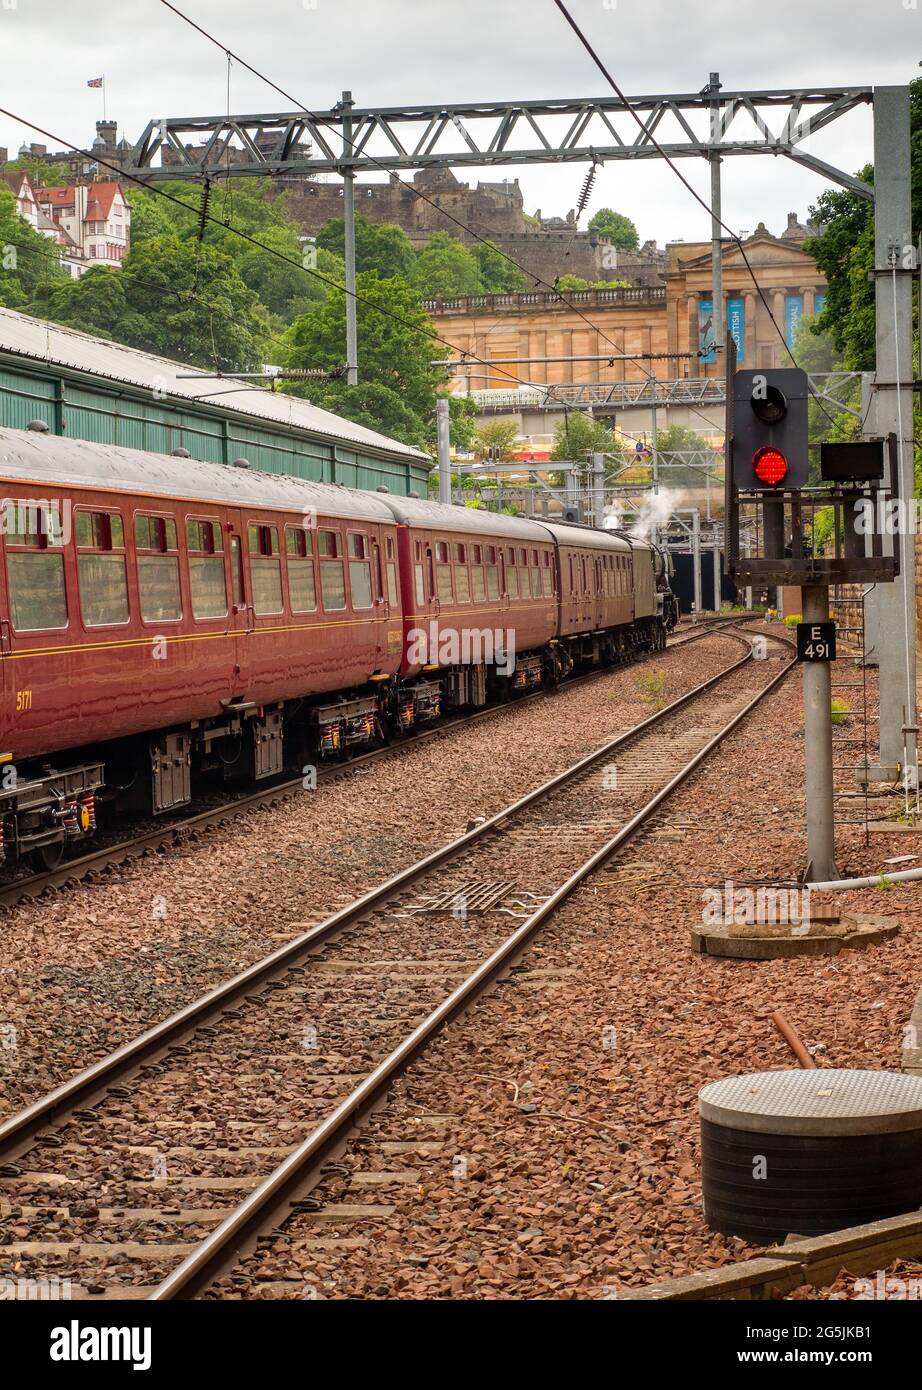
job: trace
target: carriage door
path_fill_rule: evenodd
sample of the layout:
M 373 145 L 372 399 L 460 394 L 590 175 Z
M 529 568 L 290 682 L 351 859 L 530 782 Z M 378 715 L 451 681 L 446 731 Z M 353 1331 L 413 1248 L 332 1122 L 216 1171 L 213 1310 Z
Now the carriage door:
M 375 641 L 376 645 L 375 670 L 381 670 L 386 663 L 387 645 L 387 629 L 390 610 L 385 586 L 380 541 L 378 537 L 372 536 L 371 541 L 372 582 L 375 619 Z
M 230 512 L 227 527 L 227 542 L 229 577 L 229 629 L 234 638 L 233 676 L 231 692 L 233 699 L 245 695 L 251 672 L 250 652 L 248 642 L 248 634 L 254 626 L 251 595 L 247 583 L 244 536 L 242 518 L 240 512 Z

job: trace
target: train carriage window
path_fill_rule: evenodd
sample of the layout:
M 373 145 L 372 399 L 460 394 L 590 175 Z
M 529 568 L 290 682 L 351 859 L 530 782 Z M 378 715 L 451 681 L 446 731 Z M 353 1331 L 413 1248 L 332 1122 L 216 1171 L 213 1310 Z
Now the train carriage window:
M 62 550 L 63 534 L 59 518 L 54 509 L 35 507 L 23 513 L 21 508 L 15 508 L 14 530 L 6 529 L 6 560 L 12 624 L 18 632 L 67 628 L 68 613 Z M 3 515 L 5 527 L 10 526 L 7 512 Z
M 351 532 L 347 536 L 348 546 L 350 587 L 353 609 L 370 609 L 373 603 L 371 569 L 367 535 Z
M 530 597 L 530 581 L 527 566 L 527 552 L 525 548 L 517 548 L 516 554 L 517 556 L 518 584 L 519 596 L 524 599 Z
M 453 595 L 451 568 L 449 562 L 449 548 L 447 542 L 437 541 L 435 547 L 437 596 L 441 602 L 451 602 Z
M 489 599 L 494 600 L 499 598 L 499 575 L 496 548 L 488 545 L 485 549 L 486 569 L 486 592 Z
M 141 616 L 144 622 L 176 622 L 182 618 L 177 530 L 175 520 L 169 517 L 145 515 L 135 515 L 135 540 Z
M 318 536 L 318 548 L 320 563 L 321 596 L 324 609 L 328 611 L 340 611 L 346 608 L 345 583 L 342 537 L 338 531 L 319 531 Z
M 518 580 L 517 571 L 515 565 L 515 551 L 513 547 L 509 547 L 507 551 L 506 578 L 507 592 L 510 599 L 517 599 L 519 595 Z
M 227 599 L 222 530 L 218 520 L 186 519 L 186 530 L 191 597 L 193 617 L 197 620 L 224 617 L 227 612 Z
M 417 607 L 423 607 L 426 602 L 422 541 L 415 541 L 414 560 L 415 592 Z
M 467 547 L 463 544 L 454 544 L 453 549 L 455 594 L 459 602 L 469 602 L 471 597 L 470 578 L 467 563 Z
M 392 536 L 386 536 L 385 541 L 385 560 L 386 592 L 387 600 L 391 607 L 395 607 L 399 604 L 395 544 Z
M 124 551 L 124 529 L 121 516 L 117 513 L 78 511 L 76 515 L 76 537 L 78 549 L 78 575 L 82 616 L 86 627 L 127 623 L 129 616 L 126 559 Z
M 311 612 L 317 609 L 313 554 L 313 542 L 311 532 L 305 528 L 289 526 L 286 530 L 286 545 L 290 606 L 293 613 Z
M 537 550 L 531 550 L 531 567 L 530 576 L 531 596 L 538 599 L 541 595 L 541 577 L 539 569 L 539 554 Z
M 551 566 L 551 556 L 549 552 L 544 552 L 543 557 L 543 566 L 541 572 L 541 576 L 542 596 L 547 597 L 553 596 L 553 580 Z
M 281 575 L 281 560 L 279 551 L 278 528 L 273 525 L 251 523 L 248 527 L 248 542 L 254 612 L 258 615 L 280 614 L 283 610 Z
M 484 572 L 483 567 L 481 563 L 476 563 L 471 565 L 471 583 L 473 600 L 480 603 L 485 601 L 486 595 Z M 480 547 L 473 547 L 475 552 L 480 556 Z

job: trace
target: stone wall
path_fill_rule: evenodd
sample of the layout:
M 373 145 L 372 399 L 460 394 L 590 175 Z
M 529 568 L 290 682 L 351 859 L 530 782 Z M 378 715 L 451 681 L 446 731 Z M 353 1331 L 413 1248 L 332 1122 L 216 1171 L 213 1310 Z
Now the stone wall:
M 474 187 L 460 182 L 448 171 L 420 171 L 414 176 L 412 188 L 405 186 L 394 174 L 385 182 L 355 182 L 355 210 L 372 223 L 391 222 L 401 226 L 416 246 L 422 246 L 435 231 L 446 231 L 464 241 L 473 240 L 464 227 L 495 240 L 525 231 L 523 200 L 517 180 L 478 184 Z M 342 216 L 342 183 L 301 182 L 285 184 L 293 212 L 307 234 L 315 235 L 328 220 Z M 424 193 L 425 197 L 416 196 L 414 189 Z M 460 228 L 452 218 L 463 224 Z

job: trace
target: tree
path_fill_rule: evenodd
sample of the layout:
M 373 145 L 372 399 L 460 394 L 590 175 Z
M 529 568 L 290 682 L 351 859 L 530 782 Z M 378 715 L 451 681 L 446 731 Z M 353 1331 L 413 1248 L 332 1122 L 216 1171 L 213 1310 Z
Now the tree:
M 417 256 L 410 280 L 425 299 L 442 299 L 482 293 L 481 267 L 477 259 L 463 243 L 445 232 L 436 232 Z
M 470 252 L 479 265 L 482 293 L 512 293 L 520 291 L 526 288 L 526 280 L 520 269 L 510 260 L 491 242 L 478 242 L 471 245 Z
M 813 257 L 828 282 L 827 297 L 817 326 L 828 332 L 847 370 L 873 370 L 876 356 L 874 320 L 875 293 L 873 280 L 867 275 L 874 267 L 874 226 L 873 205 L 849 190 L 826 190 L 810 210 L 811 217 L 823 226 L 822 232 L 804 242 L 804 250 Z M 866 181 L 873 182 L 873 170 L 867 165 L 858 175 Z
M 552 460 L 583 460 L 589 452 L 614 452 L 616 445 L 612 431 L 589 415 L 582 412 L 567 411 L 556 427 L 550 456 Z
M 476 408 L 473 401 L 468 397 L 449 393 L 450 443 L 454 448 L 468 450 L 472 445 L 476 429 Z
M 816 323 L 817 331 L 830 333 L 836 350 L 847 370 L 873 370 L 875 366 L 874 302 L 875 294 L 873 279 L 869 277 L 874 261 L 874 212 L 872 203 L 849 190 L 832 190 L 823 193 L 810 210 L 811 218 L 820 225 L 822 231 L 805 242 L 804 249 L 813 256 L 828 282 L 826 301 Z M 912 242 L 916 241 L 922 225 L 922 78 L 910 83 L 911 201 Z M 874 173 L 872 166 L 866 166 L 857 174 L 863 181 L 873 183 Z
M 315 264 L 311 264 L 309 252 L 303 250 L 287 228 L 268 228 L 259 233 L 259 241 L 276 251 L 276 255 L 249 245 L 236 260 L 241 279 L 259 298 L 269 311 L 287 325 L 300 315 L 308 311 L 312 304 L 324 298 L 329 287 L 327 281 L 332 280 L 341 285 L 345 277 L 344 263 L 331 252 L 321 248 L 315 248 Z M 321 276 L 307 273 L 315 268 Z
M 157 354 L 205 367 L 229 371 L 254 369 L 264 362 L 270 327 L 267 313 L 255 294 L 244 284 L 232 259 L 214 247 L 162 237 L 134 246 L 118 271 L 97 266 L 78 280 L 40 285 L 33 306 L 41 316 Z
M 496 419 L 483 424 L 476 430 L 475 441 L 479 448 L 482 456 L 488 453 L 494 458 L 497 452 L 499 459 L 505 461 L 512 457 L 519 435 L 518 425 L 514 420 Z
M 665 486 L 705 487 L 707 478 L 706 468 L 712 475 L 722 469 L 722 460 L 707 438 L 689 427 L 675 424 L 657 432 L 657 454 L 662 461 L 663 467 L 660 477 Z M 683 464 L 678 460 L 672 461 L 667 456 L 681 452 L 695 452 L 705 455 L 693 464 Z
M 0 304 L 15 309 L 27 309 L 38 284 L 45 280 L 56 284 L 69 279 L 61 267 L 58 251 L 54 243 L 37 232 L 19 217 L 15 197 L 5 183 L 0 183 Z
M 609 289 L 620 288 L 628 286 L 630 282 L 617 280 L 605 281 L 590 281 L 573 274 L 565 274 L 557 278 L 556 288 L 564 293 L 594 289 Z
M 209 218 L 203 225 L 200 214 L 203 196 L 202 189 L 182 182 L 169 185 L 169 200 L 147 190 L 130 190 L 128 198 L 132 211 L 132 247 L 170 236 L 186 244 L 199 243 L 219 250 L 236 264 L 242 282 L 255 292 L 282 329 L 326 293 L 325 280 L 308 273 L 312 268 L 341 283 L 345 275 L 341 260 L 329 251 L 303 245 L 300 225 L 290 213 L 287 196 L 271 196 L 271 189 L 257 181 L 237 178 L 212 191 L 207 206 Z M 310 265 L 309 256 L 315 255 L 315 265 Z M 232 227 L 246 234 L 241 237 Z
M 290 387 L 324 407 L 377 428 L 419 448 L 431 448 L 435 430 L 434 417 L 437 392 L 446 377 L 429 363 L 436 354 L 433 324 L 423 308 L 418 292 L 397 276 L 381 280 L 375 271 L 357 274 L 361 387 L 348 387 L 343 380 Z M 324 300 L 296 319 L 284 337 L 284 365 L 301 368 L 318 367 L 330 370 L 343 366 L 345 355 L 345 292 L 331 290 Z M 371 384 L 380 389 L 370 393 Z
M 376 271 L 381 279 L 387 279 L 397 275 L 407 278 L 411 276 L 415 261 L 414 247 L 400 225 L 389 223 L 372 223 L 358 213 L 355 218 L 356 266 L 358 272 Z M 342 217 L 325 223 L 317 237 L 317 246 L 345 260 L 345 225 Z
M 635 225 L 632 220 L 625 215 L 606 207 L 598 210 L 589 221 L 589 227 L 616 246 L 626 250 L 637 250 L 639 246 L 639 236 Z
M 29 154 L 21 154 L 14 160 L 9 162 L 4 166 L 6 170 L 17 171 L 28 171 L 33 186 L 44 187 L 66 186 L 73 181 L 71 170 L 66 163 L 49 161 L 38 156 Z

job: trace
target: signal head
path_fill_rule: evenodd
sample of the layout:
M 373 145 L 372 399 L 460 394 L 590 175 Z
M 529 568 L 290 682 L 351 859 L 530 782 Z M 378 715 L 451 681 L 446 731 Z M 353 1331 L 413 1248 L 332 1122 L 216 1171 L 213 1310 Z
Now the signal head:
M 780 487 L 784 482 L 788 473 L 788 464 L 784 454 L 778 449 L 772 446 L 763 446 L 753 455 L 752 464 L 754 474 L 760 483 L 769 487 Z
M 787 410 L 787 400 L 782 391 L 775 385 L 765 384 L 760 393 L 754 390 L 750 400 L 751 407 L 758 419 L 767 424 L 776 424 L 783 418 Z

